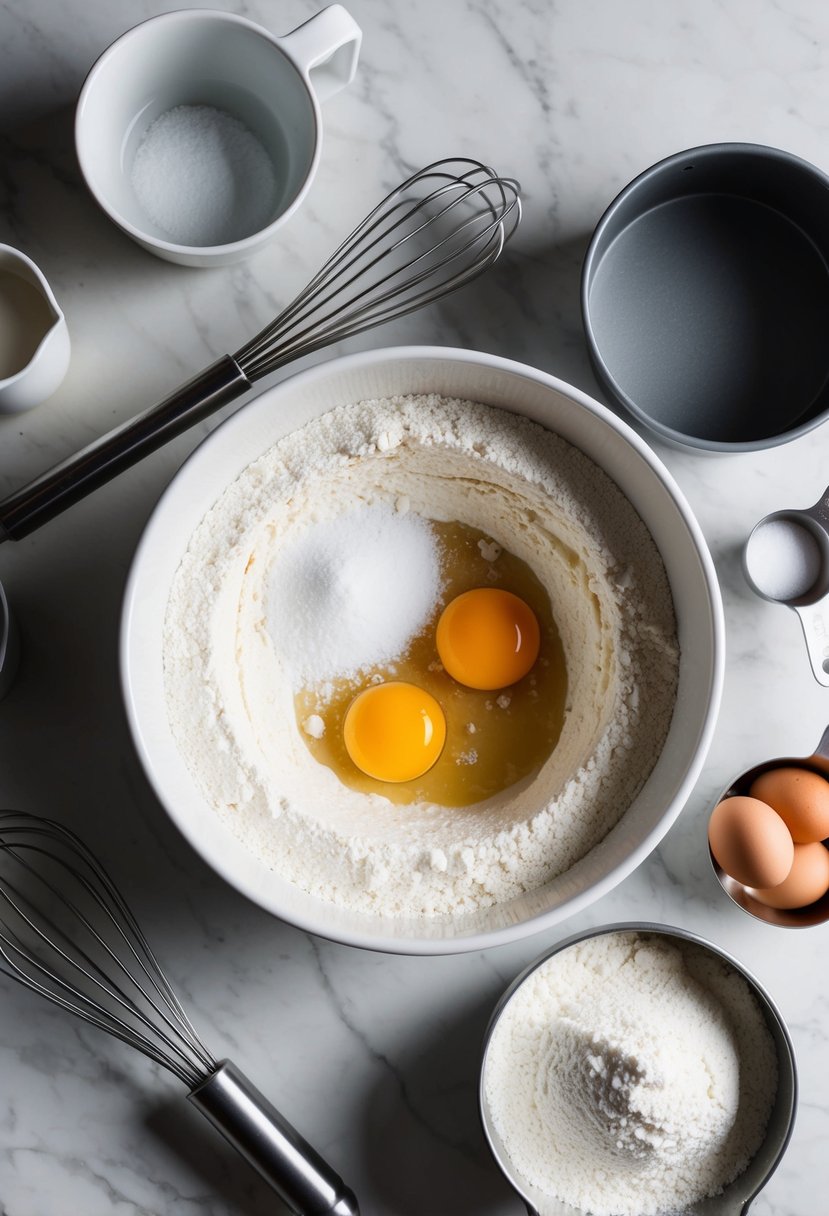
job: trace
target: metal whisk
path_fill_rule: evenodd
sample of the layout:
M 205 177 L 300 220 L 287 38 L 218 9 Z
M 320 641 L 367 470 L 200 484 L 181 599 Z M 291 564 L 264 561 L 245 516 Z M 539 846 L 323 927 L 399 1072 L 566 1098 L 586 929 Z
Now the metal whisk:
M 296 299 L 270 324 L 232 356 L 226 355 L 156 406 L 108 434 L 0 502 L 0 542 L 24 536 L 179 433 L 248 391 L 254 382 L 291 361 L 431 303 L 473 280 L 495 262 L 519 221 L 521 212 L 518 184 L 474 160 L 456 158 L 433 163 L 404 181 L 362 221 Z
M 128 906 L 99 862 L 76 835 L 61 825 L 23 812 L 0 812 L 0 970 L 51 1001 L 138 1050 L 177 1076 L 189 1088 L 189 1098 L 230 1142 L 253 1164 L 293 1211 L 303 1216 L 360 1216 L 356 1199 L 340 1178 L 229 1060 L 217 1062 L 201 1041 Z

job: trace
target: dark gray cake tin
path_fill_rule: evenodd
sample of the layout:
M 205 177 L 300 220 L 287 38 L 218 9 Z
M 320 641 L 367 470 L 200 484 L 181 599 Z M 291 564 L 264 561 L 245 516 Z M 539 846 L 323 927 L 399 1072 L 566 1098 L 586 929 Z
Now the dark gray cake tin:
M 593 368 L 609 399 L 670 444 L 712 452 L 747 452 L 772 447 L 807 433 L 829 417 L 829 178 L 813 165 L 784 151 L 754 144 L 724 143 L 698 147 L 666 158 L 637 177 L 612 202 L 595 229 L 583 266 L 581 292 L 584 325 Z

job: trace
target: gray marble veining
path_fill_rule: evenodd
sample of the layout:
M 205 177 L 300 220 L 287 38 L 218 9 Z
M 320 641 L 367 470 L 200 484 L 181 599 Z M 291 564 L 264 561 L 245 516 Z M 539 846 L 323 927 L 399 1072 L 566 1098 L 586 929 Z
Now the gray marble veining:
M 73 103 L 89 65 L 120 32 L 166 7 L 161 0 L 9 0 L 0 6 L 0 240 L 22 248 L 42 266 L 66 313 L 74 345 L 70 372 L 55 398 L 20 418 L 0 418 L 0 493 L 14 487 L 156 399 L 261 327 L 305 282 L 344 234 L 406 172 L 446 154 L 478 155 L 523 182 L 526 218 L 504 262 L 473 290 L 347 344 L 347 349 L 415 342 L 475 347 L 529 362 L 596 394 L 581 332 L 577 279 L 589 234 L 606 204 L 632 176 L 664 155 L 705 142 L 733 139 L 772 143 L 829 168 L 829 9 L 817 0 L 679 0 L 663 5 L 637 0 L 346 0 L 365 36 L 355 84 L 326 105 L 323 160 L 306 205 L 270 247 L 227 271 L 185 270 L 144 254 L 106 220 L 83 188 L 72 147 Z M 355 1187 L 367 1216 L 519 1216 L 523 1208 L 490 1162 L 477 1121 L 475 1091 L 479 1045 L 492 1004 L 516 972 L 552 941 L 552 933 L 482 954 L 440 959 L 387 957 L 317 941 L 258 910 L 213 876 L 177 835 L 150 792 L 133 753 L 120 703 L 116 654 L 120 596 L 134 545 L 160 490 L 211 423 L 181 438 L 23 543 L 0 547 L 0 574 L 22 621 L 26 656 L 15 691 L 0 707 L 0 788 L 3 804 L 57 816 L 79 829 L 119 878 L 200 1028 L 217 1052 L 229 1052 Z M 739 550 L 752 525 L 771 509 L 812 504 L 829 481 L 829 432 L 824 428 L 788 447 L 744 457 L 709 459 L 656 447 L 685 492 L 712 548 L 726 601 L 728 665 L 721 720 L 704 772 L 681 818 L 656 853 L 617 889 L 559 930 L 634 918 L 665 920 L 714 938 L 759 975 L 788 1018 L 801 1063 L 802 1099 L 793 1142 L 778 1173 L 751 1209 L 758 1216 L 826 1216 L 829 1179 L 829 999 L 822 951 L 829 929 L 784 934 L 751 921 L 723 897 L 708 867 L 704 836 L 707 808 L 733 772 L 769 755 L 809 754 L 829 719 L 827 693 L 812 680 L 795 616 L 752 596 L 739 569 Z M 280 1211 L 269 1193 L 200 1120 L 167 1074 L 5 983 L 0 1000 L 0 1202 L 2 1216 L 257 1216 Z M 313 0 L 249 0 L 234 9 L 282 34 L 315 12 Z

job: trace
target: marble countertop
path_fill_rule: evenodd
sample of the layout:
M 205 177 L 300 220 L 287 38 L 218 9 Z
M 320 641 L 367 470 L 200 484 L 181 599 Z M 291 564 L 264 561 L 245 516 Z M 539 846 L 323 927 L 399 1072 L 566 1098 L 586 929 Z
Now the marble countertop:
M 523 1209 L 488 1156 L 477 1119 L 476 1082 L 482 1032 L 494 1002 L 519 969 L 556 940 L 585 926 L 628 919 L 662 920 L 713 938 L 752 969 L 775 997 L 791 1029 L 801 1065 L 801 1098 L 794 1138 L 779 1170 L 751 1209 L 758 1216 L 825 1216 L 829 1183 L 829 1005 L 823 958 L 829 927 L 791 934 L 752 921 L 723 897 L 708 867 L 704 830 L 711 799 L 734 772 L 768 756 L 809 754 L 829 720 L 829 693 L 813 680 L 795 616 L 753 597 L 740 572 L 740 549 L 753 523 L 770 510 L 816 502 L 829 479 L 829 430 L 758 455 L 709 458 L 656 447 L 695 509 L 715 560 L 725 602 L 728 656 L 721 718 L 704 771 L 680 819 L 651 858 L 609 895 L 556 929 L 510 946 L 456 957 L 407 959 L 363 952 L 310 937 L 255 908 L 206 868 L 173 829 L 149 788 L 129 740 L 119 692 L 116 657 L 120 596 L 135 543 L 162 487 L 214 420 L 156 454 L 26 540 L 0 547 L 0 576 L 21 621 L 25 653 L 16 687 L 0 708 L 0 789 L 4 805 L 61 818 L 92 842 L 117 877 L 214 1052 L 231 1055 L 337 1167 L 360 1197 L 364 1216 L 518 1216 Z M 322 164 L 306 203 L 274 243 L 239 266 L 209 271 L 183 269 L 151 257 L 112 226 L 82 187 L 72 147 L 73 106 L 88 66 L 120 32 L 165 8 L 160 0 L 8 0 L 0 6 L 0 240 L 26 251 L 44 269 L 67 316 L 74 346 L 70 372 L 56 396 L 28 414 L 0 418 L 0 492 L 7 492 L 154 401 L 257 330 L 307 279 L 349 226 L 407 172 L 444 155 L 476 155 L 522 181 L 526 215 L 508 257 L 480 289 L 347 343 L 346 348 L 433 342 L 477 348 L 525 361 L 600 396 L 587 361 L 578 304 L 579 270 L 590 231 L 609 200 L 636 173 L 671 152 L 720 139 L 769 143 L 829 167 L 829 8 L 819 0 L 678 0 L 666 5 L 647 0 L 347 0 L 365 35 L 355 84 L 326 104 Z M 190 1109 L 174 1079 L 116 1043 L 4 982 L 0 1010 L 0 1209 L 3 1216 L 253 1216 L 280 1211 L 271 1194 Z M 249 0 L 237 10 L 281 34 L 315 12 L 314 0 Z

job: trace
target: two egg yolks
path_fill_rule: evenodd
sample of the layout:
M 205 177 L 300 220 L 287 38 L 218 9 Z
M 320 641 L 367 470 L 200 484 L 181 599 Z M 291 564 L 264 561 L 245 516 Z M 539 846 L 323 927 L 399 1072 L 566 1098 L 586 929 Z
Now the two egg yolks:
M 436 648 L 443 666 L 450 676 L 467 687 L 488 691 L 499 690 L 517 682 L 531 670 L 539 654 L 540 630 L 533 610 L 514 593 L 494 588 L 475 588 L 453 599 L 442 612 L 436 631 Z M 394 681 L 370 686 L 354 699 L 344 719 L 344 740 L 349 756 L 361 771 L 380 781 L 405 782 L 421 776 L 436 763 L 446 740 L 446 720 L 438 701 L 427 691 L 411 683 Z
M 491 559 L 492 543 L 479 531 L 462 524 L 432 524 L 440 544 L 445 597 L 432 619 L 399 661 L 357 682 L 344 680 L 323 698 L 310 689 L 297 694 L 297 715 L 301 724 L 309 714 L 321 715 L 326 726 L 322 737 L 305 737 L 310 751 L 353 789 L 381 792 L 397 803 L 425 801 L 458 806 L 469 805 L 502 790 L 536 769 L 556 745 L 563 721 L 567 682 L 563 652 L 545 589 L 526 563 L 504 550 Z M 487 582 L 505 582 L 521 594 L 495 586 L 480 586 Z

